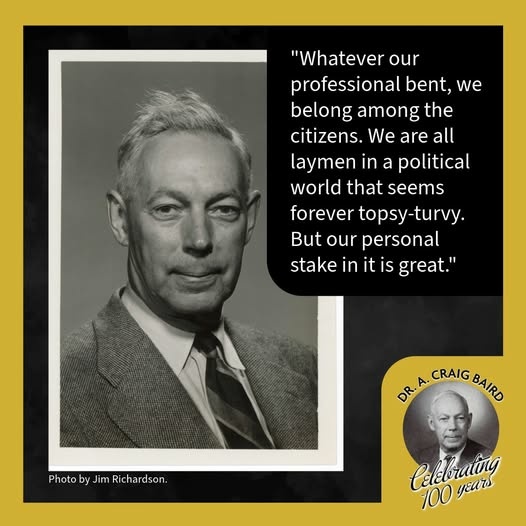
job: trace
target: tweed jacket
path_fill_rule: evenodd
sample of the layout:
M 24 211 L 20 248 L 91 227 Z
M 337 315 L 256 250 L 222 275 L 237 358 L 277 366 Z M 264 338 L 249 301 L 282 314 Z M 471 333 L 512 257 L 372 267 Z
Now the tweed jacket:
M 492 451 L 484 446 L 468 438 L 464 449 L 460 457 L 458 466 L 461 467 L 475 460 L 476 456 L 480 454 L 484 457 L 491 455 Z M 431 469 L 435 466 L 439 459 L 439 446 L 437 445 L 424 449 L 419 452 L 417 460 L 421 463 L 427 463 Z
M 180 382 L 157 349 L 131 316 L 116 292 L 96 319 L 86 324 L 66 339 L 61 348 L 61 422 L 60 443 L 62 447 L 167 448 L 220 448 L 221 446 Z M 317 364 L 315 351 L 288 338 L 265 333 L 225 319 L 225 328 L 245 368 L 250 384 L 277 448 L 284 449 L 316 449 L 318 436 L 317 425 Z

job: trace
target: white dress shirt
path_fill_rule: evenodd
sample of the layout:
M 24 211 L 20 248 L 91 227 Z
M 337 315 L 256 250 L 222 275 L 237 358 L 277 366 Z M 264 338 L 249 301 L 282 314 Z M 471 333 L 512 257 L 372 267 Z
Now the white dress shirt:
M 122 302 L 131 315 L 156 347 L 184 387 L 206 422 L 224 448 L 228 447 L 217 423 L 207 398 L 206 379 L 206 357 L 193 347 L 195 333 L 187 332 L 176 328 L 168 324 L 151 311 L 132 289 L 128 284 L 121 293 Z M 224 320 L 213 333 L 221 343 L 224 355 L 224 360 L 243 387 L 252 405 L 262 427 L 269 441 L 274 444 L 262 413 L 259 408 L 245 373 L 245 369 L 230 339 L 224 329 Z
M 460 462 L 460 457 L 466 446 L 466 444 L 465 444 L 462 449 L 458 451 L 453 455 L 450 454 L 445 452 L 440 448 L 439 449 L 439 459 L 440 461 L 445 460 L 447 456 L 454 458 L 454 462 L 453 466 L 458 466 Z

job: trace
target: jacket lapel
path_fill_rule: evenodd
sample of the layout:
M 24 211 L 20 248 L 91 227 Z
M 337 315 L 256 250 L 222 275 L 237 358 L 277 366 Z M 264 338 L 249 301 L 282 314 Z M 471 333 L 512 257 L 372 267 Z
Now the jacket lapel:
M 317 449 L 317 427 L 316 408 L 312 401 L 312 387 L 306 377 L 290 368 L 284 358 L 284 349 L 279 347 L 276 339 L 264 337 L 260 332 L 256 338 L 256 332 L 227 320 L 224 325 L 246 369 L 246 373 L 259 406 L 264 416 L 276 446 L 281 449 Z
M 114 387 L 107 400 L 107 414 L 136 447 L 149 448 L 200 448 L 215 449 L 221 446 L 197 409 L 186 391 L 157 349 L 132 318 L 116 293 L 94 323 L 98 346 L 97 366 L 99 373 Z M 285 359 L 276 339 L 265 337 L 233 322 L 225 321 L 225 327 L 246 369 L 247 377 L 277 447 L 283 449 L 317 449 L 317 433 L 316 408 L 311 400 L 312 388 L 307 378 L 290 368 Z
M 220 445 L 182 385 L 156 348 L 136 323 L 122 304 L 116 293 L 94 323 L 98 341 L 98 370 L 110 383 L 114 388 L 108 399 L 107 406 L 108 415 L 136 447 L 151 448 L 219 448 Z

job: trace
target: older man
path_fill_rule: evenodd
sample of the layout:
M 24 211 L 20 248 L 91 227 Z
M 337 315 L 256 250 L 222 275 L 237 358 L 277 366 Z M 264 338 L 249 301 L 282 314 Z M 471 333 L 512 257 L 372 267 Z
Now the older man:
M 480 444 L 468 438 L 468 432 L 471 426 L 472 418 L 466 399 L 455 391 L 451 390 L 444 390 L 433 399 L 428 417 L 428 425 L 437 437 L 438 444 L 420 451 L 418 458 L 419 463 L 426 463 L 432 468 L 440 459 L 454 462 L 459 468 L 473 461 L 479 454 L 486 458 L 492 451 Z
M 265 334 L 222 317 L 222 305 L 233 293 L 239 276 L 244 248 L 251 238 L 261 196 L 251 188 L 250 154 L 239 133 L 229 126 L 217 112 L 192 91 L 176 95 L 153 91 L 119 148 L 119 172 L 116 189 L 107 195 L 109 220 L 115 239 L 128 250 L 128 284 L 113 295 L 98 317 L 67 338 L 62 349 L 61 372 L 61 446 L 89 447 L 317 449 L 317 386 L 316 357 L 314 351 L 285 337 Z

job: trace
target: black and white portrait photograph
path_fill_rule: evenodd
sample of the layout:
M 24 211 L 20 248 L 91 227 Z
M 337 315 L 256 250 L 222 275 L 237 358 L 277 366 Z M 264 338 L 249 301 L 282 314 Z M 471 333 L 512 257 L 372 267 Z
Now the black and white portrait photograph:
M 266 231 L 266 129 L 266 65 L 263 52 L 228 57 L 194 52 L 179 55 L 179 60 L 157 59 L 100 60 L 61 56 L 50 76 L 50 132 L 57 140 L 50 152 L 50 248 L 50 267 L 56 270 L 50 289 L 50 373 L 54 380 L 50 388 L 50 465 L 99 466 L 281 464 L 329 464 L 335 456 L 335 303 L 334 298 L 295 297 L 276 287 L 266 270 L 266 246 L 273 241 Z M 319 349 L 324 349 L 323 373 L 319 381 Z M 320 321 L 327 336 L 319 335 Z M 330 390 L 320 397 L 321 386 Z
M 414 398 L 407 410 L 404 420 L 404 438 L 408 451 L 418 464 L 428 464 L 430 471 L 440 461 L 450 461 L 460 468 L 474 461 L 477 457 L 486 458 L 492 454 L 497 444 L 499 429 L 499 423 L 497 413 L 486 395 L 473 386 L 460 382 L 440 382 L 425 389 Z

